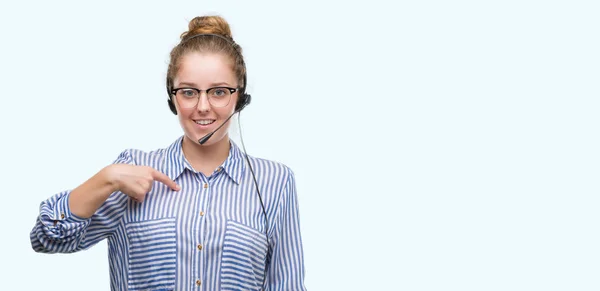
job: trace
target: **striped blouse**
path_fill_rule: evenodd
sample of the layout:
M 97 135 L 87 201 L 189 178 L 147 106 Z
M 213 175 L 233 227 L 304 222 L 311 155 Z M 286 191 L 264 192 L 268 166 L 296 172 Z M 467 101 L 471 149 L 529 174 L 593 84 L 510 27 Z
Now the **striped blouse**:
M 263 290 L 279 291 L 306 290 L 304 279 L 303 249 L 300 231 L 298 205 L 294 174 L 285 164 L 249 156 L 258 184 L 268 219 L 268 249 L 265 229 L 267 225 L 251 173 L 244 155 L 232 140 L 228 158 L 208 177 L 194 170 L 184 156 L 181 149 L 183 137 L 179 137 L 171 146 L 151 151 L 128 149 L 122 152 L 114 162 L 150 166 L 164 173 L 181 186 L 181 191 L 174 191 L 157 181 L 142 203 L 137 203 L 121 192 L 114 192 L 90 219 L 83 219 L 71 213 L 68 206 L 69 190 L 58 193 L 41 203 L 38 219 L 30 234 L 32 248 L 39 253 L 69 253 L 87 249 L 107 238 L 111 290 Z

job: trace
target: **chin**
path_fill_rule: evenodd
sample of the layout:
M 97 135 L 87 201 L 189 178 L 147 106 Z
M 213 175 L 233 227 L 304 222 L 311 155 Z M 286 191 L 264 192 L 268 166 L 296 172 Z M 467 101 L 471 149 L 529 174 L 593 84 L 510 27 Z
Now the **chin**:
M 209 138 L 205 143 L 201 145 L 199 142 L 200 139 L 204 137 L 204 136 L 209 133 L 194 133 L 196 132 L 192 133 L 193 134 L 187 133 L 185 134 L 185 138 L 192 142 L 193 144 L 205 147 L 214 145 L 220 143 L 227 136 L 220 135 L 216 135 L 219 133 L 216 133 Z

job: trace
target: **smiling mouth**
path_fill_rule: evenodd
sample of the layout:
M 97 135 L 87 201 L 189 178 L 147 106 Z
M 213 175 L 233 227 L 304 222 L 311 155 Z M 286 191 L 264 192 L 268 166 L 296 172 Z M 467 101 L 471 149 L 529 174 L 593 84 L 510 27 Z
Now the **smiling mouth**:
M 195 120 L 195 123 L 201 125 L 209 125 L 215 122 L 215 120 L 211 120 L 213 119 L 209 120 Z

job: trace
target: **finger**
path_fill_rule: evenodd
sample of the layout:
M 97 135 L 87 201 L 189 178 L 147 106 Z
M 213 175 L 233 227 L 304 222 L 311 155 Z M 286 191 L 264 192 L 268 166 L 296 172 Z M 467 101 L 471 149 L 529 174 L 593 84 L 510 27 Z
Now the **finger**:
M 143 184 L 147 184 L 142 181 L 138 181 L 138 183 L 134 188 L 134 196 L 135 200 L 141 203 L 145 200 L 146 193 L 148 192 L 146 185 Z
M 153 173 L 153 179 L 162 183 L 174 190 L 180 190 L 180 189 L 179 185 L 168 177 L 168 176 L 161 172 L 156 170 L 154 170 Z
M 136 191 L 132 191 L 132 193 L 127 195 L 129 196 L 129 198 L 138 203 L 142 203 L 144 199 L 139 195 L 138 194 L 137 189 Z
M 147 189 L 146 185 L 149 183 L 143 180 L 135 180 L 128 186 L 127 193 L 126 193 L 130 198 L 139 203 L 142 203 L 145 199 L 145 194 L 147 193 Z
M 138 181 L 137 179 L 137 184 L 141 186 L 141 190 L 143 190 L 139 193 L 147 193 L 151 191 L 152 189 L 153 184 L 153 180 L 145 179 L 139 179 Z

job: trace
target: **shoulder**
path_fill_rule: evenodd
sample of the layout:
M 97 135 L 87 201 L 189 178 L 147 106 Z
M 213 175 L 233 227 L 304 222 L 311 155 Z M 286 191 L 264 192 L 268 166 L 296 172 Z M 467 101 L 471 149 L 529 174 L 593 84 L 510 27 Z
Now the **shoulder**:
M 177 156 L 179 151 L 180 150 L 183 137 L 182 135 L 170 144 L 163 147 L 148 150 L 144 150 L 137 148 L 127 148 L 121 151 L 118 156 L 114 162 L 117 163 L 127 163 L 137 165 L 142 165 L 155 166 L 163 163 L 167 158 Z
M 164 160 L 167 154 L 167 148 L 161 148 L 150 150 L 144 150 L 136 148 L 127 148 L 120 152 L 114 162 L 115 163 L 126 163 L 136 165 L 151 165 L 155 164 L 160 163 Z
M 261 176 L 266 179 L 270 179 L 274 183 L 286 185 L 290 183 L 295 183 L 295 174 L 292 168 L 288 165 L 283 162 L 271 159 L 261 157 L 257 157 L 248 155 L 248 159 L 250 160 L 253 170 L 257 176 Z
M 262 170 L 267 170 L 271 172 L 280 173 L 287 175 L 293 175 L 293 171 L 290 166 L 280 161 L 266 158 L 262 157 L 259 157 L 248 155 L 249 160 L 251 161 L 252 165 L 258 167 Z

